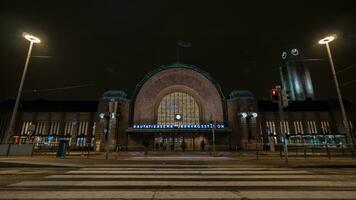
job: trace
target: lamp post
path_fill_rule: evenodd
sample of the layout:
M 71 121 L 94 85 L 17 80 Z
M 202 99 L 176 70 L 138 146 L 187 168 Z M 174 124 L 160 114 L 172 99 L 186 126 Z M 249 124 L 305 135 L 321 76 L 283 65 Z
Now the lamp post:
M 99 117 L 101 121 L 102 124 L 103 122 L 103 136 L 105 140 L 104 146 L 105 148 L 105 159 L 108 160 L 109 158 L 109 140 L 110 134 L 114 134 L 116 133 L 112 133 L 112 128 L 113 124 L 116 125 L 117 125 L 119 117 L 120 117 L 120 108 L 121 104 L 113 99 L 111 99 L 108 105 L 108 108 L 106 112 L 103 112 L 99 114 Z M 117 140 L 116 142 L 118 145 L 118 140 Z M 117 134 L 117 139 L 118 139 L 118 136 Z
M 342 115 L 343 124 L 347 134 L 348 142 L 349 143 L 353 144 L 354 143 L 353 138 L 351 134 L 350 128 L 348 122 L 347 117 L 342 99 L 340 88 L 336 74 L 336 73 L 333 60 L 331 53 L 330 46 L 329 48 L 329 43 L 333 41 L 336 38 L 333 36 L 327 36 L 319 41 L 318 43 L 321 44 L 325 44 L 327 51 L 331 67 L 334 80 L 337 92 L 339 102 Z
M 17 111 L 18 109 L 19 101 L 21 97 L 24 81 L 25 80 L 28 67 L 28 64 L 31 56 L 33 44 L 35 43 L 39 43 L 41 42 L 40 39 L 32 35 L 27 33 L 23 33 L 23 37 L 30 42 L 30 43 L 25 64 L 24 69 L 21 80 L 17 95 L 14 108 L 12 113 L 8 128 L 6 134 L 5 142 L 9 142 L 9 140 L 11 137 L 14 131 L 13 128 L 16 116 Z
M 103 135 L 105 142 L 104 140 L 105 155 L 105 159 L 108 160 L 109 155 L 109 151 L 108 142 L 110 130 L 110 113 L 108 112 L 104 112 L 106 113 L 100 113 L 99 116 L 102 121 L 103 125 Z
M 215 128 L 217 123 L 213 121 L 212 129 L 212 133 L 213 139 L 212 137 L 213 142 L 212 140 L 213 144 L 213 156 L 217 155 L 216 154 L 215 141 Z

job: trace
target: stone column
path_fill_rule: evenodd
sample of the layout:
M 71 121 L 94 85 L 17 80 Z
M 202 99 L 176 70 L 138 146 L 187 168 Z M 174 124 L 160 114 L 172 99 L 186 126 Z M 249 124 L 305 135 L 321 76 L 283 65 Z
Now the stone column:
M 92 135 L 96 133 L 93 133 L 94 119 L 94 113 L 90 113 L 89 119 L 88 122 L 88 130 L 86 138 L 86 143 L 89 144 L 91 143 L 92 139 L 92 137 L 95 135 Z
M 65 117 L 66 113 L 64 112 L 62 112 L 62 114 L 61 119 L 59 123 L 60 123 L 59 126 L 59 137 L 61 137 L 65 135 L 64 130 L 65 132 Z
M 73 123 L 73 128 L 71 136 L 71 142 L 70 146 L 76 146 L 77 139 L 79 128 L 79 115 L 80 114 L 76 113 L 72 123 Z

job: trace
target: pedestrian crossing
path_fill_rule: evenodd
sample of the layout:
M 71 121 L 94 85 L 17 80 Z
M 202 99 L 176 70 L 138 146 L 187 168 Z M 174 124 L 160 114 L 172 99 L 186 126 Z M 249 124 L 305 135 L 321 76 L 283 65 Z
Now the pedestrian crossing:
M 242 199 L 356 199 L 356 174 L 328 174 L 324 172 L 316 173 L 316 170 L 283 168 L 276 168 L 249 166 L 218 166 L 163 165 L 139 165 L 108 165 L 85 167 L 46 176 L 38 180 L 28 180 L 10 184 L 5 188 L 0 188 L 0 199 L 169 199 Z

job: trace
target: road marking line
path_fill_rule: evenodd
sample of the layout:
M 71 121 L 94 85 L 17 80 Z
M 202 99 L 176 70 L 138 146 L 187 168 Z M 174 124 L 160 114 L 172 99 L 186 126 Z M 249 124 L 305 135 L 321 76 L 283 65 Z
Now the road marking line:
M 292 197 L 295 199 L 343 199 L 347 200 L 356 198 L 356 191 L 264 191 L 260 190 L 252 191 L 241 191 L 237 193 L 232 191 L 156 191 L 156 193 L 153 191 L 117 191 L 107 190 L 109 191 L 100 190 L 98 191 L 15 191 L 0 191 L 0 199 L 113 199 L 117 198 L 124 199 L 152 199 L 153 195 L 155 199 L 239 199 L 243 197 L 249 199 L 288 199 Z
M 65 173 L 70 174 L 178 174 L 182 175 L 187 174 L 202 174 L 206 175 L 213 174 L 226 175 L 226 174 L 230 175 L 255 174 L 311 174 L 310 172 L 304 171 L 252 171 L 198 171 L 168 171 L 109 171 L 101 171 L 94 170 L 90 171 L 69 171 Z
M 208 176 L 200 175 L 96 175 L 88 174 L 90 175 L 82 174 L 63 174 L 59 175 L 51 175 L 44 178 L 57 179 L 123 179 L 127 178 L 154 179 L 166 178 L 175 179 L 315 179 L 324 179 L 341 178 L 345 178 L 345 176 L 340 177 L 336 175 L 277 175 L 279 176 L 273 175 L 245 175 L 241 176 L 231 175 L 212 175 Z M 356 178 L 356 176 L 351 175 L 346 178 Z
M 275 181 L 73 181 L 25 181 L 9 185 L 11 187 L 48 187 L 59 186 L 82 187 L 86 186 L 105 187 L 155 187 L 159 186 L 182 187 L 356 187 L 356 182 L 336 181 L 285 181 L 281 182 Z

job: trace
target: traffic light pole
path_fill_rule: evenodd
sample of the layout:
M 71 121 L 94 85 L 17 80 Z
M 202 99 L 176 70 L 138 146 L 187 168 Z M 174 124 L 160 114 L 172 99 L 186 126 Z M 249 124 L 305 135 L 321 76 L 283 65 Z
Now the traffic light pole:
M 283 107 L 283 90 L 280 86 L 275 88 L 279 89 L 278 90 L 279 96 L 278 105 L 279 109 L 280 127 L 280 132 L 283 139 L 283 145 L 284 153 L 285 163 L 288 164 L 288 144 L 287 140 L 286 135 L 283 129 L 284 122 Z

